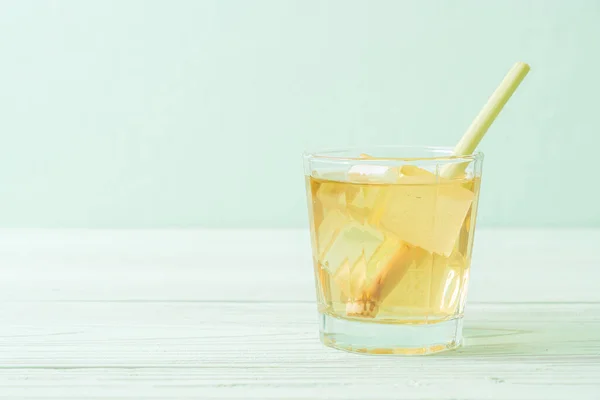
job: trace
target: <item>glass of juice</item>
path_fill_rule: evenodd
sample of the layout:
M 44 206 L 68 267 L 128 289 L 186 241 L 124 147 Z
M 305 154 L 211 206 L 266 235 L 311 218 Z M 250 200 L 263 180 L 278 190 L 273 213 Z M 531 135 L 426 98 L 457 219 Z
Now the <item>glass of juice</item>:
M 375 146 L 305 153 L 304 161 L 321 341 L 328 346 L 354 352 L 378 354 L 427 354 L 457 348 L 462 342 L 463 314 L 467 293 L 483 158 L 482 152 L 466 156 L 454 156 L 451 148 L 414 146 Z

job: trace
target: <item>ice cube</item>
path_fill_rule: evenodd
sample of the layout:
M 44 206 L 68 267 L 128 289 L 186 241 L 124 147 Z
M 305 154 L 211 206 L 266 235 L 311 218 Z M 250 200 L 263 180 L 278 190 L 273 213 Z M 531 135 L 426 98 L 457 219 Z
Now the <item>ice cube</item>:
M 341 215 L 336 216 L 332 211 L 330 223 L 328 215 L 325 219 L 323 225 L 327 220 L 328 225 L 335 225 L 340 228 L 335 230 L 329 229 L 332 233 L 331 238 L 323 236 L 324 243 L 320 250 L 320 259 L 324 268 L 328 270 L 331 274 L 335 274 L 340 267 L 346 262 L 352 267 L 356 264 L 361 256 L 367 260 L 371 257 L 384 240 L 384 235 L 379 231 L 365 224 L 350 220 L 344 215 L 345 220 L 341 220 Z
M 330 210 L 324 217 L 317 230 L 316 241 L 318 252 L 318 259 L 323 261 L 323 255 L 326 254 L 329 249 L 333 244 L 339 233 L 349 221 L 348 216 L 338 210 Z
M 359 221 L 366 222 L 377 221 L 377 217 L 381 211 L 381 210 L 377 203 L 379 199 L 383 199 L 381 192 L 385 190 L 385 187 L 378 185 L 364 185 L 360 187 L 355 195 L 348 205 L 348 210 L 352 217 Z
M 451 254 L 466 216 L 474 199 L 474 193 L 462 187 L 460 183 L 441 179 L 435 175 L 426 171 L 408 170 L 403 166 L 399 180 L 399 184 L 388 187 L 384 194 L 385 200 L 381 208 L 379 226 L 383 229 L 394 234 L 398 238 L 414 246 L 420 247 L 432 253 L 436 253 L 446 256 Z
M 347 258 L 333 276 L 333 279 L 337 287 L 341 292 L 343 296 L 342 301 L 347 301 L 359 297 L 364 289 L 366 284 L 367 272 L 367 266 L 366 257 L 361 256 L 355 265 L 351 265 Z
M 321 184 L 316 194 L 316 197 L 324 209 L 337 209 L 344 210 L 347 204 L 346 195 L 344 188 L 341 184 L 334 183 L 330 183 L 326 182 Z
M 371 185 L 360 187 L 352 199 L 346 199 L 345 205 L 352 216 L 357 220 L 367 222 L 389 233 L 393 233 L 398 239 L 432 252 L 447 256 L 451 253 L 465 219 L 471 207 L 475 194 L 464 187 L 464 181 L 444 179 L 426 170 L 413 166 L 405 165 L 399 171 L 394 185 Z
M 349 182 L 370 183 L 393 183 L 397 181 L 399 174 L 398 168 L 379 165 L 364 165 L 355 165 L 350 168 L 347 173 L 347 178 Z
M 405 276 L 391 291 L 388 296 L 383 299 L 379 308 L 393 313 L 395 307 L 403 307 L 405 313 L 410 313 L 410 307 L 418 315 L 430 314 L 433 318 L 436 314 L 453 314 L 459 304 L 462 282 L 462 274 L 467 265 L 466 260 L 456 251 L 449 258 L 434 254 L 424 254 L 409 268 Z

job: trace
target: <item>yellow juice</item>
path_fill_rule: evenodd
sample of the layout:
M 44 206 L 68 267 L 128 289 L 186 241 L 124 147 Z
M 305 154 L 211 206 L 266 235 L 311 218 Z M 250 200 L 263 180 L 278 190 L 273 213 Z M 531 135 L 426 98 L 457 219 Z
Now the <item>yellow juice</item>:
M 466 176 L 449 180 L 417 167 L 405 166 L 386 170 L 384 180 L 373 179 L 363 174 L 327 174 L 306 177 L 315 273 L 319 312 L 338 318 L 394 324 L 431 324 L 460 316 L 465 302 L 466 287 L 468 283 L 475 215 L 480 183 L 479 179 Z

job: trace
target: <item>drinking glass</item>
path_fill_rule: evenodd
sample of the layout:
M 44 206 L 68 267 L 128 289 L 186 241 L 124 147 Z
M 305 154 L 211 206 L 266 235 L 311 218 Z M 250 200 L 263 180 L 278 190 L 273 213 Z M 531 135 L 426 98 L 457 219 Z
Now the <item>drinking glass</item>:
M 462 342 L 463 313 L 467 294 L 483 159 L 482 153 L 465 156 L 454 156 L 451 148 L 415 146 L 373 146 L 304 153 L 304 163 L 321 340 L 325 345 L 353 352 L 380 354 L 427 354 L 457 348 Z

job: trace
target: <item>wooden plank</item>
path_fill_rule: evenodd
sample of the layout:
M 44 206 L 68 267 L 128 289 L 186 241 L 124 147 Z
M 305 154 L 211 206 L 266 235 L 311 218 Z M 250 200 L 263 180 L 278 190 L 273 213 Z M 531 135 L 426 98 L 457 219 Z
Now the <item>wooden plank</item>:
M 325 348 L 318 342 L 309 243 L 305 230 L 270 231 L 248 230 L 96 231 L 0 230 L 0 399 L 131 399 L 136 398 L 323 399 L 396 398 L 419 399 L 490 399 L 523 398 L 531 399 L 598 398 L 600 375 L 600 293 L 597 289 L 600 230 L 481 230 L 477 238 L 466 326 L 467 346 L 457 351 L 431 357 L 412 358 L 360 356 Z
M 315 306 L 309 303 L 161 302 L 7 302 L 0 306 L 3 323 L 0 327 L 0 394 L 11 399 L 139 398 L 322 399 L 396 398 L 429 399 L 455 398 L 466 399 L 502 399 L 509 398 L 554 399 L 572 398 L 574 392 L 580 399 L 595 398 L 600 391 L 600 304 L 473 304 L 468 308 L 465 333 L 468 346 L 457 351 L 429 357 L 401 357 L 356 355 L 325 348 L 318 342 Z
M 313 302 L 315 297 L 309 240 L 307 230 L 158 230 L 154 231 L 66 230 L 1 230 L 0 235 L 0 300 L 139 300 L 300 301 Z M 476 239 L 469 300 L 483 302 L 600 301 L 598 286 L 600 251 L 600 230 L 583 229 L 577 230 L 494 230 L 480 229 Z

